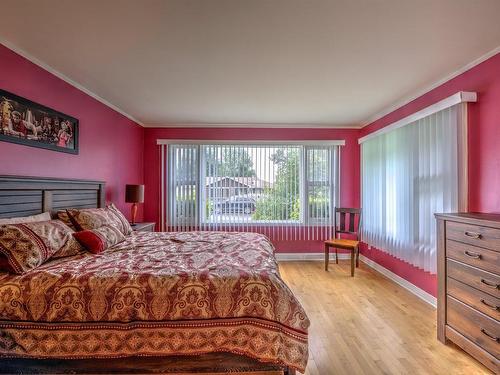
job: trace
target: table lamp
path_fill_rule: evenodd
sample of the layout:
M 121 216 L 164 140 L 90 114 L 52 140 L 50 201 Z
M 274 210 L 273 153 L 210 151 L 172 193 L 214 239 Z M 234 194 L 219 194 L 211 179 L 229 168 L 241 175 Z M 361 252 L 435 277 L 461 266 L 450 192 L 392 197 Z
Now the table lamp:
M 137 211 L 137 203 L 144 203 L 144 185 L 138 185 L 126 184 L 125 201 L 127 203 L 132 203 L 131 210 L 131 224 L 135 226 L 135 222 Z

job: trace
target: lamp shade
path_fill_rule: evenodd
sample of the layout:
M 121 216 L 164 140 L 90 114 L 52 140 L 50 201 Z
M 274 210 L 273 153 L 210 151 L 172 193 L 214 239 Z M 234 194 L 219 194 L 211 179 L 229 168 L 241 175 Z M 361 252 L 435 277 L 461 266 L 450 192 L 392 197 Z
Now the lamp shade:
M 133 185 L 127 184 L 126 187 L 125 198 L 125 202 L 128 203 L 143 203 L 144 201 L 144 185 Z

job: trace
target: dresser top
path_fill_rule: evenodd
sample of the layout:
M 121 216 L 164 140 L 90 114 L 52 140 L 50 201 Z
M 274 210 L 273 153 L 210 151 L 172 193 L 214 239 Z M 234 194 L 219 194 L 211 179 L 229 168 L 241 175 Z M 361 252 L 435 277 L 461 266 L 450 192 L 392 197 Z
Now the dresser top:
M 466 223 L 479 225 L 483 225 L 491 227 L 500 228 L 500 214 L 486 213 L 481 213 L 469 212 L 467 213 L 436 213 L 435 216 L 438 219 L 448 220 Z

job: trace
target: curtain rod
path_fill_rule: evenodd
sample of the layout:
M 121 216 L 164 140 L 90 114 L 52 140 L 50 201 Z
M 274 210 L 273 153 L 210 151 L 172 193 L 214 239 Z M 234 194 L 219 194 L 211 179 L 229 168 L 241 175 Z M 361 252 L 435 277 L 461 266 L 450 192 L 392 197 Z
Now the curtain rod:
M 265 145 L 313 145 L 336 146 L 345 146 L 345 140 L 306 140 L 302 141 L 262 140 L 250 140 L 246 141 L 236 140 L 208 140 L 164 139 L 157 139 L 157 145 L 180 144 L 214 145 L 252 145 L 256 146 Z

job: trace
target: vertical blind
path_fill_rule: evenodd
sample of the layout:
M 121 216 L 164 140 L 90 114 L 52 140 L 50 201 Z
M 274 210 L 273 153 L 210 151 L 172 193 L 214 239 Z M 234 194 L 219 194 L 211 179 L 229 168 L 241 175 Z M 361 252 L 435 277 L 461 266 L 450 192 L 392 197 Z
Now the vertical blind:
M 338 197 L 339 163 L 339 146 L 334 144 L 203 144 L 173 143 L 160 144 L 161 168 L 161 230 L 182 231 L 203 230 L 260 232 L 275 240 L 323 240 L 332 237 L 333 211 Z
M 466 130 L 465 104 L 459 104 L 392 131 L 375 137 L 362 143 L 362 192 L 363 222 L 362 235 L 363 241 L 409 263 L 432 273 L 436 273 L 436 228 L 434 213 L 460 211 L 465 209 L 463 196 L 465 192 L 459 171 L 463 166 L 464 153 L 461 147 Z

